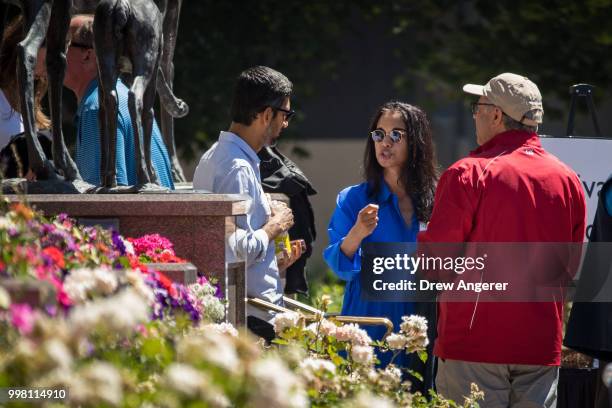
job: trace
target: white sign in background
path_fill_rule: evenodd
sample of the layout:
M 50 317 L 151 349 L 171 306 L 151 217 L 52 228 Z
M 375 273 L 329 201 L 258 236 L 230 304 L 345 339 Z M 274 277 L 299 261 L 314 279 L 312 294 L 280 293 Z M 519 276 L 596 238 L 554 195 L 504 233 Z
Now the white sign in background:
M 562 137 L 563 138 L 541 135 L 541 143 L 545 150 L 554 155 L 574 170 L 579 177 L 584 191 L 587 204 L 587 227 L 585 240 L 589 238 L 596 211 L 601 188 L 612 173 L 612 140 L 574 137 L 572 138 Z

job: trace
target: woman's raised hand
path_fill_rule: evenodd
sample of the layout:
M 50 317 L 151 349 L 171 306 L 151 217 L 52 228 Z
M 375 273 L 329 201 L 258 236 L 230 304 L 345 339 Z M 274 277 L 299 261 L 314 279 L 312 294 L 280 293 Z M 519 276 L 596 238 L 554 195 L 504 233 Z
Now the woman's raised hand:
M 340 247 L 341 251 L 349 258 L 352 259 L 355 253 L 361 244 L 361 241 L 372 233 L 378 224 L 378 212 L 379 206 L 375 204 L 368 204 L 359 211 L 356 222 L 343 241 Z
M 358 237 L 362 239 L 368 236 L 373 232 L 377 225 L 379 220 L 378 216 L 378 212 L 379 206 L 375 204 L 368 204 L 358 212 L 357 220 L 353 228 Z

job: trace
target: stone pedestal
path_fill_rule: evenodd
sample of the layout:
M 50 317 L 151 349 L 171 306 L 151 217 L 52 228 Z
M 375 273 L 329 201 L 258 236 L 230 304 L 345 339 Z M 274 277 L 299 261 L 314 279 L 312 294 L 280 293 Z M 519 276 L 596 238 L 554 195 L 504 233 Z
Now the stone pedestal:
M 228 294 L 228 268 L 229 258 L 226 254 L 226 246 L 227 240 L 235 230 L 235 217 L 246 214 L 248 195 L 224 195 L 184 191 L 173 193 L 127 194 L 101 194 L 97 195 L 69 194 L 26 195 L 28 203 L 41 210 L 48 216 L 64 213 L 84 224 L 96 224 L 115 227 L 124 237 L 137 237 L 147 234 L 158 233 L 173 241 L 176 255 L 192 262 L 200 273 L 210 277 L 216 277 Z M 229 291 L 238 297 L 228 297 L 229 303 L 234 305 L 229 308 L 228 321 L 241 326 L 244 322 L 244 298 L 245 288 L 233 288 Z M 245 276 L 245 262 L 232 263 L 231 274 Z M 244 278 L 240 279 L 231 278 L 230 282 L 244 282 Z M 21 200 L 19 196 L 8 196 L 15 201 Z
M 39 308 L 43 309 L 47 306 L 52 306 L 56 304 L 56 293 L 54 288 L 51 283 L 43 281 L 22 280 L 14 278 L 2 278 L 0 281 L 0 285 L 8 292 L 11 299 L 11 303 L 27 303 L 33 308 Z

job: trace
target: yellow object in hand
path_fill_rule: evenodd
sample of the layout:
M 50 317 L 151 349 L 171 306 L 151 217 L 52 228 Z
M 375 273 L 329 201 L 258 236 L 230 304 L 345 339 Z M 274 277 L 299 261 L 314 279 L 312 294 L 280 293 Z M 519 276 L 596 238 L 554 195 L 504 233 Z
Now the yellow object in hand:
M 276 237 L 274 240 L 275 244 L 275 253 L 277 254 L 281 252 L 286 249 L 288 255 L 290 256 L 292 251 L 291 249 L 291 245 L 289 235 L 286 231 Z

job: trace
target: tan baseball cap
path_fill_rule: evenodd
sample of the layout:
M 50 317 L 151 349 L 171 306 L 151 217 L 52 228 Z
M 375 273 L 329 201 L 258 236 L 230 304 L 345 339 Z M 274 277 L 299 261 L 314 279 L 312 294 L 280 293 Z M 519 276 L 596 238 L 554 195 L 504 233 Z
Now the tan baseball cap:
M 487 97 L 491 102 L 499 107 L 506 115 L 519 122 L 529 126 L 536 126 L 542 122 L 543 112 L 542 98 L 538 87 L 531 81 L 525 77 L 511 73 L 503 73 L 493 78 L 485 85 L 467 84 L 463 86 L 463 91 L 470 94 Z M 531 113 L 531 119 L 524 116 L 531 111 L 535 111 Z

